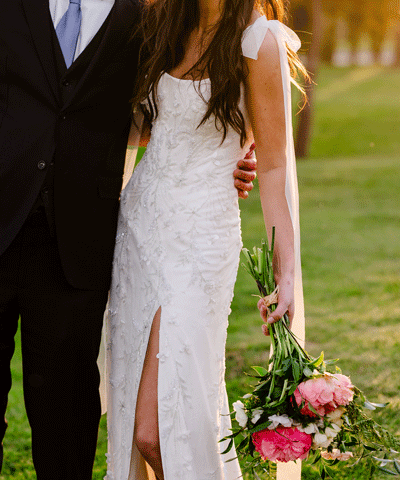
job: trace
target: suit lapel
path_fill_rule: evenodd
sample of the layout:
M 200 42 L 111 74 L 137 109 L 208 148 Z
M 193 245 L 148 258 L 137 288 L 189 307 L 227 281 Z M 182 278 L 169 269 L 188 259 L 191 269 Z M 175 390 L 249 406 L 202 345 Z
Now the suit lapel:
M 67 108 L 75 100 L 82 89 L 91 79 L 96 77 L 96 72 L 103 64 L 107 64 L 118 50 L 120 44 L 128 40 L 130 31 L 137 20 L 140 6 L 138 0 L 115 0 L 115 3 L 111 11 L 107 27 L 102 38 L 99 46 L 96 52 L 92 58 L 85 72 L 82 76 L 71 97 L 63 107 L 63 109 Z M 70 69 L 74 69 L 74 63 L 78 64 L 79 58 L 71 65 Z
M 50 86 L 56 102 L 59 103 L 58 79 L 54 59 L 51 28 L 53 28 L 49 9 L 49 4 L 48 0 L 22 0 L 23 5 L 36 50 Z

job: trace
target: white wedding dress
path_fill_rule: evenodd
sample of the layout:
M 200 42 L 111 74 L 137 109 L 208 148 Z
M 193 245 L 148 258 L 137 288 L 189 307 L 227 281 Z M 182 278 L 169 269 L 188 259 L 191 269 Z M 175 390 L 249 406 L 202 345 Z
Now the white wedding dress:
M 151 139 L 145 154 L 122 193 L 108 321 L 108 428 L 109 440 L 107 480 L 144 480 L 148 478 L 147 469 L 137 449 L 132 444 L 136 399 L 151 326 L 156 311 L 161 307 L 158 390 L 159 428 L 162 458 L 165 480 L 235 480 L 241 476 L 238 460 L 225 463 L 236 456 L 234 450 L 225 455 L 220 455 L 226 446 L 218 442 L 229 433 L 230 419 L 224 376 L 226 331 L 241 247 L 240 219 L 237 194 L 232 175 L 238 160 L 244 157 L 252 141 L 252 135 L 241 149 L 239 135 L 230 128 L 225 141 L 221 145 L 222 133 L 217 130 L 213 118 L 198 128 L 207 107 L 198 90 L 206 100 L 210 91 L 210 80 L 195 82 L 178 79 L 164 73 L 158 85 L 159 114 L 153 125 Z M 298 40 L 294 33 L 277 21 L 269 21 L 261 17 L 244 32 L 242 47 L 244 56 L 255 58 L 267 31 L 272 31 L 278 41 L 282 62 L 282 74 L 287 111 L 290 118 L 290 87 L 285 42 L 298 49 Z M 287 117 L 288 139 L 288 171 L 287 192 L 293 220 L 298 237 L 297 188 L 291 140 L 291 119 Z M 301 299 L 298 311 L 301 316 Z

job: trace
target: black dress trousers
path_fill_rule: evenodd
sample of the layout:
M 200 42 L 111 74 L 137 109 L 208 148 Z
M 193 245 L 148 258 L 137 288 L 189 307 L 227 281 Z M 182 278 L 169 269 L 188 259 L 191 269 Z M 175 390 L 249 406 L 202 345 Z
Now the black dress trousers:
M 66 280 L 62 269 L 55 238 L 51 236 L 45 212 L 41 209 L 32 214 L 10 246 L 0 258 L 0 437 L 0 443 L 7 425 L 3 420 L 7 402 L 7 395 L 11 386 L 10 362 L 14 349 L 14 338 L 20 314 L 21 320 L 24 394 L 26 409 L 32 432 L 32 444 L 33 458 L 38 480 L 91 480 L 100 415 L 99 376 L 96 362 L 100 342 L 103 316 L 108 294 L 107 290 L 83 290 L 72 287 Z

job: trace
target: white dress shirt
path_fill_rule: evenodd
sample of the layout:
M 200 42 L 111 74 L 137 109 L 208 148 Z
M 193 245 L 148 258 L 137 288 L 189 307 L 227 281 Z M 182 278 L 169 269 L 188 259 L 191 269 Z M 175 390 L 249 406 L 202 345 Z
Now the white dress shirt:
M 116 0 L 81 0 L 82 21 L 74 59 L 78 57 L 88 45 L 103 24 L 111 10 Z M 49 7 L 54 26 L 55 29 L 56 27 L 69 6 L 69 0 L 49 0 Z

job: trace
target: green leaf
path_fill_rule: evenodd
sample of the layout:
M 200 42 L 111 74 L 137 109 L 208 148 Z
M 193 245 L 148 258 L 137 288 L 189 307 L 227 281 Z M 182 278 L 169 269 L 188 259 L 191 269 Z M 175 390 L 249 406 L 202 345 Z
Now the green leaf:
M 330 360 L 325 360 L 325 364 L 328 365 L 332 365 L 338 362 L 340 360 L 338 359 L 328 359 Z
M 364 448 L 365 449 L 369 451 L 373 452 L 377 451 L 377 449 L 364 444 L 363 446 Z
M 293 383 L 293 384 L 290 388 L 287 393 L 289 397 L 290 396 L 293 395 L 297 387 L 297 383 Z
M 397 476 L 398 475 L 394 472 L 390 470 L 383 467 L 380 467 L 379 465 L 378 469 L 383 472 L 384 472 L 393 476 Z
M 319 418 L 320 416 L 320 415 L 314 408 L 310 403 L 308 403 L 308 407 L 310 411 L 317 415 Z
M 316 464 L 317 462 L 321 460 L 321 454 L 318 452 L 315 458 L 311 464 L 312 465 Z
M 229 443 L 226 449 L 222 452 L 221 453 L 221 454 L 225 454 L 229 452 L 231 449 L 233 445 L 233 440 L 232 438 L 229 442 Z
M 258 375 L 262 377 L 268 374 L 269 372 L 265 368 L 258 366 L 252 366 L 251 368 L 256 371 Z
M 245 437 L 239 444 L 237 448 L 238 451 L 244 448 L 249 441 L 249 437 Z
M 271 425 L 271 421 L 268 420 L 268 421 L 256 426 L 249 430 L 250 433 L 255 433 L 266 429 Z
M 321 352 L 320 356 L 312 362 L 312 366 L 313 364 L 316 368 L 317 367 L 323 363 L 324 359 L 324 352 Z
M 328 466 L 325 466 L 325 470 L 328 476 L 328 477 L 332 477 L 334 476 L 336 472 L 334 471 L 336 470 Z
M 273 226 L 272 229 L 271 245 L 270 252 L 271 250 L 271 255 L 272 255 L 274 251 L 275 241 L 275 226 Z
M 257 474 L 253 468 L 252 474 L 253 473 L 255 479 L 257 480 L 261 480 L 259 476 Z
M 238 459 L 237 455 L 236 457 L 232 458 L 228 460 L 224 460 L 224 463 L 228 463 L 234 461 Z
M 301 372 L 300 371 L 300 366 L 297 361 L 293 361 L 292 364 L 292 369 L 293 377 L 296 382 L 300 379 Z

